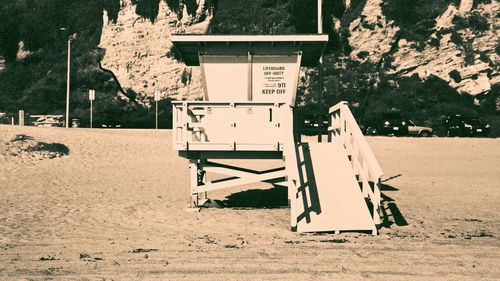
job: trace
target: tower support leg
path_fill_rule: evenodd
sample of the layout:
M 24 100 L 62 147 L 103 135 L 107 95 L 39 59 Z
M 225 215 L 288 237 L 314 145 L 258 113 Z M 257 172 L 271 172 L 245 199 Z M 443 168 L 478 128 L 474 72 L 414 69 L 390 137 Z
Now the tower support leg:
M 189 208 L 197 208 L 202 206 L 208 199 L 208 192 L 204 191 L 200 192 L 200 187 L 204 185 L 206 172 L 203 168 L 202 164 L 206 162 L 206 159 L 189 159 L 190 179 L 190 197 Z
M 190 198 L 189 207 L 192 208 L 197 208 L 199 204 L 199 198 L 198 194 L 196 190 L 198 186 L 198 160 L 196 159 L 192 159 L 194 160 L 189 160 L 190 181 Z

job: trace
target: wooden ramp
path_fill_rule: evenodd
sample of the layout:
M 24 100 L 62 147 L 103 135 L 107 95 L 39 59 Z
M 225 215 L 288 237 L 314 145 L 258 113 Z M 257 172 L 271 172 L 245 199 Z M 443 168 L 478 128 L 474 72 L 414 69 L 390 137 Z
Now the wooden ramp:
M 292 214 L 297 216 L 297 232 L 343 231 L 348 230 L 367 230 L 376 231 L 376 227 L 370 213 L 344 148 L 340 143 L 304 143 L 298 147 L 299 175 L 300 180 L 297 184 L 297 195 L 293 207 Z

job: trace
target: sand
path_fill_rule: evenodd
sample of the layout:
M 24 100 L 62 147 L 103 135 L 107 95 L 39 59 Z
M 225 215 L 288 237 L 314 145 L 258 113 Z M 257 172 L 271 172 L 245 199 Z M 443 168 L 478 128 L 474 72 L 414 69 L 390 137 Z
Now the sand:
M 319 234 L 297 234 L 289 230 L 289 208 L 281 207 L 287 191 L 264 185 L 213 192 L 210 197 L 224 202 L 229 208 L 205 208 L 198 212 L 186 212 L 188 196 L 188 174 L 187 161 L 178 157 L 171 147 L 171 131 L 43 128 L 0 126 L 0 280 L 326 280 L 498 280 L 500 276 L 500 172 L 500 139 L 371 137 L 367 139 L 385 172 L 383 196 L 387 215 L 378 237 L 363 233 Z M 31 137 L 12 142 L 19 134 Z

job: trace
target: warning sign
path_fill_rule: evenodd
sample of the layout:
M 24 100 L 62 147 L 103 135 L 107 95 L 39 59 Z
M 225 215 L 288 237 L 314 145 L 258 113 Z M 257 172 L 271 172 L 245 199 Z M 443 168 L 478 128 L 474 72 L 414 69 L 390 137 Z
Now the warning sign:
M 286 56 L 282 57 L 254 57 L 253 64 L 252 81 L 253 79 L 253 101 L 289 102 L 290 97 L 294 86 L 294 79 L 297 79 L 297 72 L 296 57 L 290 56 Z
M 262 93 L 263 95 L 272 94 L 270 95 L 276 94 L 280 95 L 286 93 L 285 70 L 285 66 L 263 66 L 262 68 L 264 80 L 263 84 Z

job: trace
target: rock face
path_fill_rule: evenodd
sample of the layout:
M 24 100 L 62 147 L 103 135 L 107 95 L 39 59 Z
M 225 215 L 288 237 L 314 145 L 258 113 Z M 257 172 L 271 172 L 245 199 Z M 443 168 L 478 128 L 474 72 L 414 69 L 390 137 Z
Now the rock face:
M 393 21 L 388 21 L 382 13 L 381 5 L 384 1 L 380 0 L 367 0 L 366 4 L 361 13 L 360 17 L 351 22 L 349 28 L 351 36 L 349 38 L 349 43 L 353 50 L 351 53 L 352 58 L 363 60 L 368 59 L 374 62 L 379 62 L 384 54 L 390 52 L 391 47 L 394 43 L 396 34 L 400 29 L 394 25 Z
M 446 11 L 436 19 L 436 24 L 431 37 L 437 44 L 426 44 L 423 50 L 418 50 L 415 42 L 395 38 L 398 28 L 391 22 L 387 22 L 381 11 L 382 0 L 368 0 L 361 14 L 361 18 L 353 21 L 350 26 L 351 35 L 348 41 L 353 48 L 352 57 L 359 60 L 368 60 L 377 63 L 385 53 L 389 55 L 392 61 L 391 68 L 386 71 L 390 74 L 397 74 L 401 76 L 410 76 L 416 74 L 423 79 L 433 75 L 443 79 L 460 92 L 474 95 L 488 93 L 492 85 L 500 82 L 498 71 L 499 55 L 495 52 L 498 42 L 498 30 L 500 26 L 497 16 L 500 11 L 500 3 L 496 1 L 480 4 L 475 9 L 472 0 L 462 0 L 459 6 L 450 5 Z M 455 17 L 464 19 L 478 15 L 486 19 L 489 29 L 482 31 L 475 30 L 470 26 L 460 27 L 453 23 Z M 452 36 L 460 38 L 460 42 L 453 40 Z M 360 56 L 360 52 L 365 52 L 364 56 Z M 396 51 L 390 53 L 391 48 Z
M 366 0 L 359 17 L 349 23 L 349 44 L 352 48 L 351 59 L 378 63 L 386 59 L 390 60 L 390 66 L 383 69 L 386 73 L 401 76 L 409 76 L 417 74 L 422 80 L 432 75 L 447 81 L 449 85 L 461 92 L 473 95 L 489 93 L 492 85 L 500 82 L 498 71 L 499 54 L 497 54 L 499 21 L 497 15 L 500 11 L 500 1 L 484 1 L 462 0 L 459 5 L 452 4 L 438 17 L 430 39 L 421 47 L 415 42 L 402 39 L 397 35 L 400 28 L 392 20 L 388 20 L 382 11 L 383 0 Z M 198 0 L 198 9 L 195 15 L 189 16 L 184 6 L 182 18 L 178 16 L 180 11 L 173 12 L 164 1 L 160 1 L 158 14 L 154 22 L 137 15 L 132 0 L 122 0 L 117 22 L 109 22 L 105 13 L 100 47 L 106 50 L 102 63 L 103 67 L 113 71 L 124 89 L 130 88 L 138 94 L 139 101 L 147 105 L 156 90 L 163 96 L 179 100 L 201 98 L 202 92 L 199 69 L 187 67 L 172 58 L 170 36 L 175 33 L 207 33 L 212 15 L 205 16 L 203 21 L 193 21 L 202 11 L 204 0 Z M 487 22 L 488 28 L 479 31 L 469 24 L 458 26 L 456 19 L 468 19 L 477 15 Z M 349 7 L 352 1 L 344 0 L 345 7 Z M 340 29 L 338 21 L 335 29 Z
M 101 63 L 103 67 L 112 71 L 117 77 L 123 89 L 131 89 L 137 93 L 139 102 L 148 104 L 155 91 L 159 91 L 162 98 L 169 97 L 178 100 L 184 99 L 189 95 L 191 100 L 202 95 L 202 86 L 198 73 L 199 69 L 187 67 L 183 64 L 178 62 L 172 57 L 170 35 L 176 33 L 206 33 L 210 17 L 203 21 L 196 24 L 191 24 L 192 17 L 188 16 L 185 10 L 181 21 L 175 12 L 170 10 L 165 1 L 160 1 L 158 14 L 154 22 L 137 15 L 131 0 L 122 0 L 119 14 L 116 22 L 109 21 L 105 13 L 100 47 L 105 49 L 105 55 Z M 203 2 L 199 2 L 199 7 L 203 7 Z
M 500 26 L 494 16 L 500 11 L 498 2 L 492 0 L 492 4 L 482 4 L 476 10 L 487 19 L 490 29 L 480 33 L 474 31 L 469 28 L 456 31 L 463 40 L 462 44 L 453 43 L 451 38 L 452 34 L 446 34 L 440 38 L 438 47 L 427 46 L 424 50 L 420 52 L 411 47 L 411 42 L 401 43 L 398 52 L 394 54 L 394 60 L 395 72 L 410 75 L 416 73 L 422 78 L 434 75 L 446 81 L 460 92 L 475 95 L 488 92 L 492 85 L 500 82 L 498 72 L 493 66 L 493 62 L 498 62 L 499 57 L 495 50 L 498 39 L 497 31 Z M 471 15 L 472 1 L 462 1 L 459 8 L 451 6 L 437 21 L 443 25 L 437 27 L 435 34 L 443 29 L 455 27 L 448 21 L 456 16 L 467 17 Z M 461 78 L 455 80 L 449 75 L 453 72 L 458 73 Z M 466 57 L 471 55 L 470 62 Z M 488 11 L 494 12 L 491 15 Z

